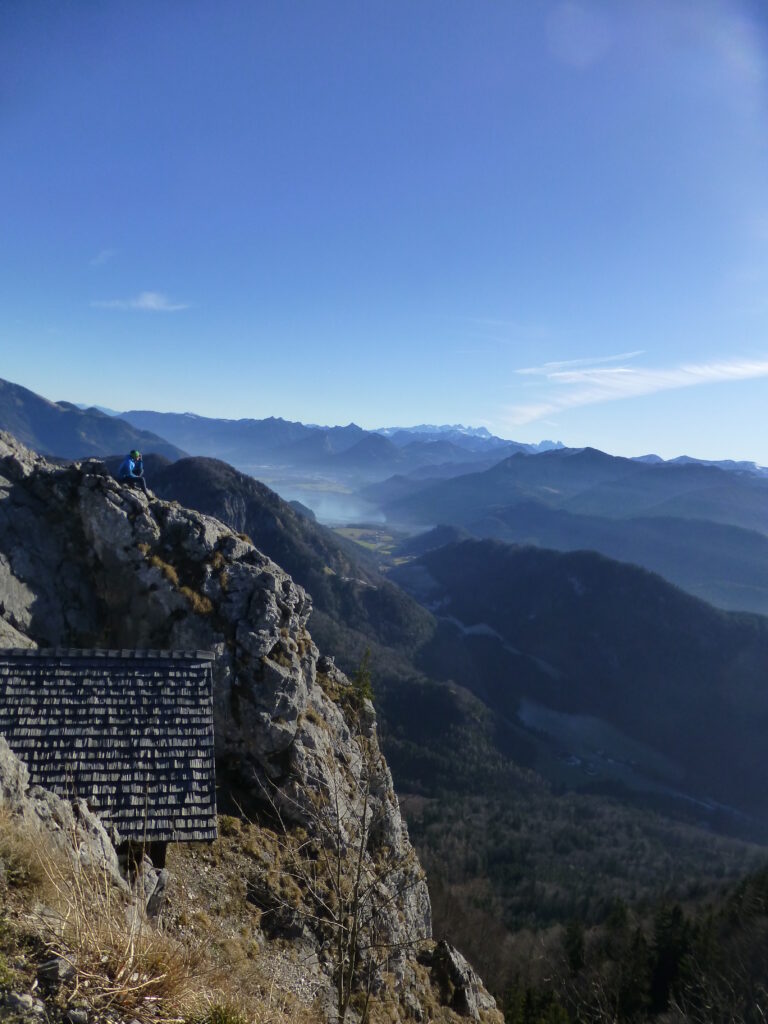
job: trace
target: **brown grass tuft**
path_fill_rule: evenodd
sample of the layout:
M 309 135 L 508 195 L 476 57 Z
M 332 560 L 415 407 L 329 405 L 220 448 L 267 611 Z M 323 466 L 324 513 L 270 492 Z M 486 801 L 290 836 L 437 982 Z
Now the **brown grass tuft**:
M 179 583 L 179 578 L 177 570 L 173 566 L 166 562 L 156 555 L 152 555 L 149 561 L 151 566 L 159 569 L 163 575 L 173 586 L 178 587 Z
M 186 598 L 192 609 L 196 614 L 203 615 L 210 615 L 213 611 L 213 605 L 211 601 L 207 596 L 200 594 L 187 586 L 183 586 L 179 588 L 179 592 Z
M 13 819 L 6 808 L 0 808 L 0 864 L 2 868 L 0 876 L 4 876 L 5 885 L 11 890 L 26 890 L 39 889 L 44 885 L 45 875 L 39 857 L 39 842 L 33 834 Z

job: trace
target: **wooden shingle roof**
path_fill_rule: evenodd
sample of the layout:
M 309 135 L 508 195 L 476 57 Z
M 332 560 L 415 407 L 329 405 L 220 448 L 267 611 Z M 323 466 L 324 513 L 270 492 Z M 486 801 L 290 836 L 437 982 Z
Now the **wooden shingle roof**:
M 216 838 L 216 816 L 211 653 L 205 651 L 26 649 L 0 649 L 0 732 L 29 769 L 31 781 L 66 797 L 85 797 L 106 823 L 114 823 L 123 839 L 154 841 L 210 840 Z

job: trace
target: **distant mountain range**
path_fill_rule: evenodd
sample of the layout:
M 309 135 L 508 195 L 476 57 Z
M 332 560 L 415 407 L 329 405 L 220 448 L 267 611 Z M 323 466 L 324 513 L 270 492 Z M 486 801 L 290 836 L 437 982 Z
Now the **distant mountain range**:
M 200 416 L 193 413 L 160 413 L 149 410 L 130 410 L 119 414 L 105 406 L 85 407 L 67 402 L 52 403 L 19 386 L 3 380 L 0 384 L 0 425 L 43 453 L 65 457 L 118 453 L 130 445 L 176 458 L 188 453 L 222 459 L 245 471 L 257 474 L 259 469 L 281 470 L 293 474 L 305 472 L 344 482 L 344 487 L 384 483 L 383 489 L 362 494 L 363 498 L 376 504 L 417 492 L 423 479 L 448 479 L 487 470 L 513 455 L 541 455 L 594 450 L 566 449 L 561 441 L 545 440 L 533 445 L 512 441 L 493 435 L 484 427 L 424 424 L 411 427 L 389 426 L 370 432 L 354 424 L 328 427 L 275 418 L 234 420 Z M 710 461 L 681 456 L 666 463 L 654 454 L 623 461 L 643 466 L 697 465 L 768 478 L 768 470 L 746 461 Z
M 398 476 L 363 488 L 362 494 L 379 507 L 388 521 L 409 528 L 454 527 L 468 535 L 567 551 L 590 550 L 655 571 L 691 593 L 725 609 L 753 611 L 768 614 L 768 479 L 757 473 L 682 460 L 651 462 L 612 457 L 595 449 L 560 449 L 527 456 L 516 454 L 480 472 L 467 473 L 440 480 Z M 427 532 L 424 544 L 437 547 L 434 533 Z
M 501 447 L 511 443 L 492 434 L 484 427 L 476 428 L 459 425 L 431 425 L 423 424 L 412 427 L 395 427 L 377 428 L 376 432 L 388 438 L 398 445 L 404 445 L 416 440 L 424 442 L 449 441 L 466 450 L 477 451 L 487 451 L 495 447 Z M 515 443 L 517 448 L 530 453 L 563 447 L 563 443 L 545 440 L 535 444 L 527 444 Z
M 768 467 L 763 467 L 752 461 L 740 460 L 711 460 L 697 459 L 683 455 L 667 461 L 673 464 L 697 464 L 707 466 L 712 466 L 734 472 L 744 472 L 753 473 L 763 477 L 768 476 Z
M 489 433 L 485 428 L 443 427 L 389 428 L 379 431 L 367 431 L 353 423 L 340 427 L 312 426 L 276 418 L 231 420 L 201 417 L 196 415 L 131 410 L 121 415 L 134 427 L 155 432 L 192 453 L 220 458 L 246 471 L 255 472 L 266 467 L 305 471 L 358 484 L 383 479 L 396 473 L 405 474 L 427 470 L 450 475 L 456 465 L 466 472 L 478 465 L 484 468 L 516 452 L 535 452 L 539 446 L 510 442 Z M 553 442 L 541 442 L 550 448 Z
M 422 486 L 403 497 L 401 482 L 396 479 L 376 487 L 375 496 L 390 521 L 426 525 L 449 521 L 464 525 L 493 509 L 508 508 L 532 501 L 573 513 L 618 518 L 634 516 L 679 516 L 727 523 L 749 529 L 768 530 L 768 479 L 750 472 L 728 472 L 714 466 L 697 463 L 650 463 L 608 455 L 593 448 L 575 449 L 565 448 L 531 455 L 515 454 L 484 471 Z
M 346 501 L 337 518 L 383 519 L 412 533 L 442 524 L 464 532 L 460 535 L 530 544 L 566 551 L 587 549 L 650 569 L 721 608 L 768 613 L 768 478 L 753 463 L 714 463 L 684 457 L 666 462 L 653 455 L 628 460 L 591 449 L 570 449 L 552 441 L 528 446 L 493 436 L 484 428 L 424 424 L 411 428 L 389 427 L 375 433 L 353 424 L 334 427 L 311 426 L 278 418 L 230 420 L 184 414 L 131 411 L 122 418 L 63 402 L 52 403 L 17 385 L 0 383 L 0 425 L 45 454 L 67 458 L 121 454 L 134 447 L 176 460 L 190 450 L 227 461 L 311 508 L 338 494 Z
M 82 409 L 66 401 L 52 402 L 19 385 L 0 379 L 0 429 L 9 431 L 25 444 L 46 455 L 72 459 L 128 452 L 135 448 L 144 452 L 154 452 L 172 459 L 181 457 L 185 452 L 152 432 L 137 428 L 126 421 L 110 416 L 95 408 Z

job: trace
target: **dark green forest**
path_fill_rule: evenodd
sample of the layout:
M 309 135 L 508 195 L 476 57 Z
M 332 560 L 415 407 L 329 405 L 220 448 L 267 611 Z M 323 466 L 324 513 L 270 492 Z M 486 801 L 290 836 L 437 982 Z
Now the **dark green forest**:
M 677 1024 L 762 1024 L 768 1012 L 768 869 L 761 870 L 715 900 L 690 910 L 678 903 L 663 902 L 644 914 L 617 900 L 602 925 L 588 930 L 576 917 L 569 920 L 551 947 L 544 952 L 537 981 L 518 979 L 500 997 L 507 1024 L 566 1024 L 580 1022 L 628 1024 L 656 1021 Z

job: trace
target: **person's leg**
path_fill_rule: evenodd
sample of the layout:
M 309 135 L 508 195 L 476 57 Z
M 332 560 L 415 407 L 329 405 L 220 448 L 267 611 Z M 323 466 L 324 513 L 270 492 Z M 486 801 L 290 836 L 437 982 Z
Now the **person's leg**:
M 144 493 L 148 495 L 149 491 L 146 482 L 145 478 L 143 476 L 136 479 L 136 484 L 143 489 Z
M 128 486 L 132 489 L 140 488 L 147 492 L 146 484 L 143 478 L 131 477 L 121 478 L 120 482 Z

